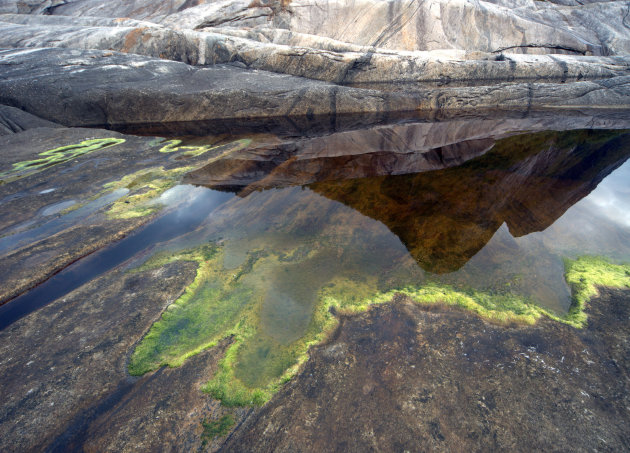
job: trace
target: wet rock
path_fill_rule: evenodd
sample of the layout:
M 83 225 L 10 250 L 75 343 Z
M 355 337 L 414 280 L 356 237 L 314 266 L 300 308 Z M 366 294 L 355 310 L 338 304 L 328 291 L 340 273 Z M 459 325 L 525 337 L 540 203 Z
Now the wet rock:
M 141 448 L 148 451 L 167 442 L 176 442 L 180 445 L 200 445 L 201 419 L 211 415 L 216 408 L 201 392 L 199 384 L 212 375 L 220 348 L 201 355 L 188 365 L 174 371 L 166 370 L 139 380 L 131 379 L 127 373 L 127 358 L 135 344 L 163 310 L 194 277 L 195 267 L 191 262 L 164 268 L 152 275 L 114 273 L 97 280 L 0 332 L 2 354 L 0 428 L 0 448 L 4 451 L 42 450 L 49 446 L 54 450 L 78 449 L 85 441 L 99 451 L 114 450 L 118 444 L 130 449 Z M 107 421 L 107 428 L 101 431 L 99 421 Z M 114 425 L 120 429 L 110 431 Z

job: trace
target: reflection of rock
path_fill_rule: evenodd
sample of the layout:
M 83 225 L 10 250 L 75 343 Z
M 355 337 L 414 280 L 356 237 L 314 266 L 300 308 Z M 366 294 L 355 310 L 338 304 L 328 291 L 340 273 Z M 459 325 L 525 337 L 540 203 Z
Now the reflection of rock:
M 400 125 L 334 134 L 330 136 L 280 144 L 236 153 L 215 161 L 187 175 L 187 181 L 219 189 L 236 190 L 244 197 L 256 190 L 310 184 L 310 188 L 322 195 L 345 204 L 385 224 L 400 238 L 424 269 L 437 273 L 450 272 L 459 269 L 489 241 L 501 224 L 506 223 L 514 237 L 546 229 L 571 206 L 589 193 L 607 175 L 624 161 L 630 152 L 627 133 L 619 132 L 550 132 L 504 138 L 495 142 L 494 138 L 511 135 L 508 131 L 549 127 L 569 128 L 570 119 L 559 125 L 534 119 L 508 123 L 488 121 Z M 590 123 L 582 119 L 571 124 L 578 126 Z
M 320 181 L 352 179 L 377 176 L 408 174 L 445 168 L 458 165 L 485 152 L 493 146 L 495 139 L 515 134 L 514 131 L 559 130 L 591 127 L 618 128 L 627 127 L 630 123 L 622 116 L 615 118 L 580 116 L 563 116 L 541 114 L 519 119 L 481 119 L 455 120 L 436 123 L 421 123 L 375 127 L 370 129 L 342 132 L 323 137 L 297 140 L 288 140 L 231 154 L 189 174 L 187 178 L 188 182 L 219 189 L 244 190 L 243 195 L 253 190 L 307 184 Z
M 371 178 L 350 181 L 317 183 L 310 185 L 311 189 L 325 196 L 350 206 L 364 214 L 381 221 L 397 234 L 424 269 L 436 273 L 452 272 L 460 268 L 489 241 L 501 224 L 506 222 L 512 234 L 518 236 L 547 228 L 572 205 L 585 196 L 608 174 L 626 160 L 630 153 L 629 134 L 604 132 L 567 132 L 517 136 L 499 140 L 491 152 L 457 168 L 422 174 Z
M 213 162 L 187 175 L 187 182 L 219 189 L 243 190 L 242 196 L 254 190 L 308 184 L 319 181 L 352 179 L 385 175 L 407 174 L 444 168 L 460 164 L 471 158 L 482 154 L 492 147 L 494 140 L 490 138 L 480 138 L 451 144 L 442 138 L 435 141 L 446 141 L 441 147 L 427 147 L 429 124 L 408 126 L 399 126 L 341 133 L 326 137 L 246 150 Z

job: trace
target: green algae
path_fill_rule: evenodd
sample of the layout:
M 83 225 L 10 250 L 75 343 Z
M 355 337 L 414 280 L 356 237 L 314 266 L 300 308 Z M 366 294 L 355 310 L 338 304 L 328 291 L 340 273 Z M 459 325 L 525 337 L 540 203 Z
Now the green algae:
M 160 210 L 162 206 L 155 201 L 160 195 L 180 182 L 184 174 L 194 169 L 194 166 L 185 166 L 167 170 L 162 167 L 155 167 L 141 170 L 105 185 L 105 190 L 109 191 L 124 188 L 131 192 L 115 202 L 107 212 L 109 218 L 126 219 L 148 216 Z M 165 153 L 181 152 L 183 156 L 192 157 L 197 157 L 211 151 L 220 153 L 209 161 L 223 158 L 230 153 L 238 151 L 248 146 L 253 141 L 249 139 L 240 139 L 226 144 L 218 145 L 183 146 L 181 140 L 169 140 L 165 142 L 158 139 L 149 144 L 153 146 L 162 145 L 158 152 Z
M 322 343 L 338 325 L 337 313 L 351 314 L 367 310 L 370 306 L 391 301 L 396 295 L 403 295 L 418 304 L 442 304 L 470 311 L 490 322 L 506 325 L 531 325 L 544 316 L 577 328 L 586 324 L 585 304 L 596 292 L 595 286 L 630 287 L 630 265 L 614 265 L 601 258 L 584 257 L 566 261 L 567 280 L 574 290 L 574 304 L 566 315 L 558 315 L 538 306 L 530 299 L 509 294 L 494 294 L 473 290 L 459 290 L 430 281 L 420 285 L 380 291 L 378 275 L 356 279 L 326 271 L 318 276 L 312 269 L 327 266 L 326 257 L 308 256 L 297 263 L 284 261 L 275 254 L 258 251 L 249 255 L 239 267 L 223 269 L 224 247 L 210 244 L 199 248 L 176 253 L 162 253 L 152 258 L 142 269 L 159 267 L 169 262 L 182 260 L 198 262 L 197 274 L 193 282 L 153 326 L 132 355 L 129 368 L 130 374 L 139 375 L 162 366 L 179 366 L 190 356 L 231 337 L 231 342 L 212 379 L 204 386 L 204 390 L 227 406 L 262 405 L 286 382 L 292 378 L 307 359 L 310 346 Z M 278 283 L 269 272 L 278 270 L 282 264 L 286 285 L 295 284 L 301 292 L 311 292 L 312 304 L 307 304 L 308 318 L 298 337 L 278 335 L 276 331 L 284 320 L 265 320 L 265 304 L 271 295 L 275 302 L 285 288 L 273 292 Z M 296 279 L 314 278 L 314 282 L 305 288 Z M 296 327 L 289 310 L 285 324 Z
M 0 180 L 4 183 L 35 174 L 53 166 L 66 162 L 80 156 L 99 150 L 105 149 L 125 142 L 125 139 L 117 138 L 101 138 L 97 139 L 85 140 L 77 144 L 69 145 L 56 148 L 39 153 L 40 158 L 32 160 L 18 162 L 13 164 L 11 169 L 0 173 Z
M 183 156 L 196 157 L 211 151 L 223 151 L 217 158 L 224 158 L 226 155 L 243 149 L 250 145 L 252 141 L 251 139 L 242 139 L 236 140 L 227 144 L 217 145 L 199 145 L 195 146 L 189 145 L 182 145 L 182 140 L 174 139 L 159 143 L 163 145 L 158 152 L 164 153 L 183 152 Z
M 147 168 L 125 176 L 119 180 L 108 183 L 103 186 L 107 192 L 119 189 L 128 189 L 129 193 L 119 199 L 108 209 L 107 214 L 110 218 L 127 219 L 146 216 L 154 213 L 161 209 L 161 205 L 153 201 L 167 190 L 178 184 L 184 174 L 194 167 L 182 167 L 166 170 L 162 167 Z
M 573 297 L 573 303 L 569 311 L 568 317 L 574 320 L 580 327 L 586 325 L 587 317 L 585 312 L 585 308 L 588 301 L 599 293 L 596 287 L 623 288 L 630 288 L 630 264 L 614 264 L 603 257 L 598 257 L 582 256 L 575 260 L 565 260 L 566 278 L 567 283 L 571 286 Z
M 231 272 L 222 272 L 221 267 L 222 254 L 220 249 L 210 244 L 198 249 L 186 251 L 173 255 L 165 254 L 157 255 L 142 266 L 139 270 L 158 267 L 173 261 L 193 261 L 198 263 L 196 277 L 179 298 L 167 308 L 160 320 L 155 323 L 134 352 L 128 369 L 132 375 L 140 375 L 164 365 L 179 366 L 190 356 L 216 344 L 220 340 L 231 335 L 233 330 L 243 322 L 237 317 L 247 308 L 252 305 L 252 294 L 235 279 Z

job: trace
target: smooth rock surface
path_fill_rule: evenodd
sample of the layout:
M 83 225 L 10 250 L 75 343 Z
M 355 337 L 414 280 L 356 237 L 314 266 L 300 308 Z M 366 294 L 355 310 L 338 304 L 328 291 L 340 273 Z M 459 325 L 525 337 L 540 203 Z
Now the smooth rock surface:
M 0 104 L 0 135 L 5 135 L 20 132 L 29 129 L 42 127 L 53 128 L 62 126 L 55 123 L 48 121 L 42 119 L 16 108 Z
M 579 452 L 624 450 L 629 441 L 628 381 L 628 326 L 624 320 L 628 317 L 627 291 L 606 291 L 590 304 L 588 329 L 581 331 L 544 319 L 535 326 L 515 329 L 494 326 L 470 315 L 445 307 L 420 307 L 402 298 L 390 305 L 376 307 L 360 316 L 346 318 L 329 343 L 313 348 L 310 360 L 296 379 L 285 387 L 268 405 L 251 416 L 226 442 L 220 451 L 284 452 L 301 451 L 470 451 L 507 450 L 520 452 L 554 450 L 560 445 Z
M 231 65 L 200 68 L 177 62 L 111 52 L 37 48 L 32 49 L 0 51 L 0 103 L 16 107 L 43 118 L 59 122 L 67 126 L 113 126 L 137 123 L 157 123 L 217 119 L 287 116 L 304 117 L 357 113 L 378 113 L 386 117 L 390 112 L 439 111 L 458 111 L 501 108 L 527 111 L 538 108 L 599 107 L 627 108 L 630 104 L 630 75 L 600 80 L 560 84 L 530 83 L 474 87 L 420 88 L 410 91 L 384 91 L 347 87 L 290 76 L 244 69 Z
M 550 79 L 563 81 L 611 77 L 628 74 L 630 61 L 626 56 L 606 57 L 579 57 L 568 55 L 510 55 L 454 49 L 409 52 L 350 45 L 324 38 L 299 39 L 299 35 L 290 34 L 290 39 L 277 39 L 272 42 L 262 42 L 257 32 L 239 32 L 232 29 L 226 35 L 222 29 L 205 32 L 172 29 L 149 23 L 126 19 L 118 20 L 80 17 L 5 15 L 0 17 L 0 47 L 55 47 L 110 50 L 162 58 L 198 65 L 236 62 L 252 68 L 338 83 L 451 81 L 487 81 L 532 79 Z

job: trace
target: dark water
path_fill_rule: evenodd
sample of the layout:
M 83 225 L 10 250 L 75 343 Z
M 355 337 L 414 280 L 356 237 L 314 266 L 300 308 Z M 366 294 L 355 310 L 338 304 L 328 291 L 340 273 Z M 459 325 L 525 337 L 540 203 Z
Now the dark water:
M 191 197 L 181 201 L 180 205 L 137 232 L 113 245 L 86 257 L 63 270 L 35 288 L 5 304 L 0 306 L 0 329 L 7 327 L 17 320 L 29 313 L 55 300 L 117 266 L 150 247 L 178 236 L 199 226 L 209 213 L 220 204 L 231 198 L 230 194 L 209 190 L 192 190 L 188 193 Z
M 516 126 L 509 122 L 488 132 L 468 133 L 465 140 L 448 140 L 446 128 L 431 138 L 425 129 L 407 125 L 341 134 L 235 153 L 191 174 L 186 181 L 203 186 L 191 191 L 180 185 L 168 193 L 176 200 L 165 214 L 139 232 L 106 249 L 82 259 L 35 289 L 0 307 L 0 329 L 148 249 L 175 251 L 211 242 L 219 244 L 224 253 L 223 266 L 226 271 L 241 266 L 254 252 L 263 257 L 242 281 L 262 296 L 261 328 L 281 344 L 300 338 L 308 325 L 320 290 L 340 279 L 354 283 L 358 291 L 386 291 L 429 281 L 492 293 L 523 296 L 558 313 L 566 312 L 571 301 L 563 276 L 562 258 L 585 254 L 602 255 L 618 261 L 630 261 L 630 164 L 623 164 L 630 155 L 630 135 L 624 131 L 606 130 L 550 131 L 524 135 L 509 131 Z M 64 216 L 52 224 L 46 223 L 14 237 L 35 231 L 37 236 L 65 224 Z M 230 190 L 238 196 L 214 190 Z M 474 127 L 462 122 L 460 128 Z M 183 201 L 177 194 L 186 193 Z

